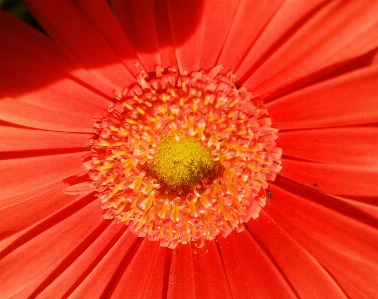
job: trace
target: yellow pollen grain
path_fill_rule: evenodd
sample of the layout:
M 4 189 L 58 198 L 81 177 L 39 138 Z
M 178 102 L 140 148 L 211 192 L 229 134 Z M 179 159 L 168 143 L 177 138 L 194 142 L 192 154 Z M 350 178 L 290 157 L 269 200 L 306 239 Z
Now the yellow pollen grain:
M 164 115 L 166 113 L 166 109 L 162 106 L 160 106 L 162 105 L 158 106 L 158 111 L 162 114 Z
M 153 123 L 158 121 L 158 119 L 152 116 L 148 116 L 150 115 L 146 116 L 147 120 L 151 122 L 153 122 Z
M 111 163 L 109 164 L 103 165 L 96 168 L 98 170 L 102 170 L 109 169 L 114 167 L 115 163 Z
M 126 119 L 126 122 L 130 124 L 137 124 L 137 121 L 132 119 Z
M 236 105 L 235 104 L 239 103 L 239 100 L 237 99 L 233 101 L 229 104 L 229 106 L 227 107 L 232 108 Z
M 105 146 L 110 146 L 110 143 L 106 141 L 100 141 L 102 142 L 98 142 L 97 145 L 107 147 Z
M 209 104 L 210 100 L 210 99 L 207 95 L 204 100 L 204 106 L 207 106 Z
M 239 130 L 241 131 L 238 131 L 237 130 L 236 135 L 243 135 L 248 131 L 244 130 Z
M 142 103 L 144 102 L 138 97 L 136 96 L 132 97 L 134 98 L 134 100 L 141 104 Z
M 146 113 L 142 108 L 138 107 L 136 108 L 139 113 L 143 115 L 147 114 Z
M 130 132 L 125 130 L 119 130 L 118 132 L 118 136 L 119 135 L 124 137 L 129 136 Z
M 127 109 L 131 110 L 134 110 L 133 106 L 129 104 L 125 103 L 123 103 L 123 107 L 124 105 Z

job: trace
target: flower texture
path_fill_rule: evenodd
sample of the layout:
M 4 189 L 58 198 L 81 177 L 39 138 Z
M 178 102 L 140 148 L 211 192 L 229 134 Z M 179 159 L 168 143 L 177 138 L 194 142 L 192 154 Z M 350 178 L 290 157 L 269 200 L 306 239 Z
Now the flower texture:
M 0 12 L 0 57 L 1 201 L 0 298 L 304 298 L 376 298 L 378 226 L 377 213 L 378 175 L 378 108 L 378 1 L 249 1 L 122 1 L 72 1 L 26 0 L 25 4 L 45 32 L 37 31 L 5 12 Z

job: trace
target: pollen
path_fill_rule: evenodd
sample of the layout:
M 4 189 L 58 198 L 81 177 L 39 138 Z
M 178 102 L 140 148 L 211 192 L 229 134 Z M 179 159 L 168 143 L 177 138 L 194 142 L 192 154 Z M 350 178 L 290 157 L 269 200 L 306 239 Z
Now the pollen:
M 85 162 L 89 175 L 106 218 L 115 218 L 140 237 L 145 237 L 152 241 L 158 241 L 162 247 L 175 248 L 178 243 L 186 244 L 193 241 L 199 247 L 204 246 L 206 240 L 213 240 L 219 235 L 226 237 L 234 230 L 243 231 L 243 224 L 258 217 L 260 210 L 265 204 L 268 181 L 273 181 L 280 170 L 282 150 L 276 146 L 277 129 L 273 128 L 267 111 L 262 102 L 244 88 L 237 89 L 233 83 L 234 74 L 219 74 L 219 65 L 208 72 L 179 73 L 175 68 L 164 69 L 160 66 L 153 77 L 142 71 L 138 76 L 135 83 L 116 95 L 115 100 L 101 118 L 94 121 L 95 136 L 92 141 L 91 160 Z
M 196 138 L 187 136 L 183 134 L 177 134 L 176 138 L 168 136 L 163 139 L 157 148 L 157 152 L 153 159 L 149 162 L 148 166 L 151 176 L 155 177 L 160 182 L 162 190 L 167 194 L 171 194 L 180 195 L 184 193 L 190 193 L 196 185 L 200 185 L 203 179 L 211 180 L 220 174 L 220 164 L 212 159 L 208 150 L 201 147 L 200 143 Z

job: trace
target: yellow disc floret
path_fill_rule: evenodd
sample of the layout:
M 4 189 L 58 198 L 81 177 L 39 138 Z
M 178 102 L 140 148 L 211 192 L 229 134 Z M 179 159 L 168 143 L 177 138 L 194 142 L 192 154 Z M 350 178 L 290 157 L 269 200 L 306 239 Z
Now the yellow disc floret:
M 152 241 L 159 241 L 161 246 L 175 248 L 180 243 L 196 242 L 203 247 L 205 240 L 213 240 L 220 234 L 225 238 L 234 230 L 240 232 L 251 218 L 257 218 L 261 209 L 265 204 L 265 192 L 269 180 L 273 181 L 280 170 L 282 150 L 276 147 L 277 129 L 271 128 L 271 121 L 263 104 L 244 88 L 237 89 L 232 82 L 232 73 L 227 76 L 219 74 L 220 68 L 218 65 L 209 72 L 180 73 L 174 68 L 163 69 L 158 66 L 155 77 L 143 72 L 137 77 L 137 83 L 116 94 L 116 101 L 110 105 L 102 118 L 95 120 L 94 128 L 97 135 L 92 141 L 91 160 L 85 162 L 89 175 L 106 218 L 114 218 L 128 226 L 131 231 Z
M 211 158 L 208 150 L 201 148 L 201 144 L 194 138 L 183 134 L 178 134 L 176 138 L 167 135 L 161 142 L 157 148 L 157 152 L 153 160 L 149 163 L 149 167 L 152 176 L 156 177 L 165 190 L 165 193 L 171 193 L 176 194 L 189 193 L 196 185 L 201 183 L 203 179 L 210 179 L 219 168 L 215 162 Z

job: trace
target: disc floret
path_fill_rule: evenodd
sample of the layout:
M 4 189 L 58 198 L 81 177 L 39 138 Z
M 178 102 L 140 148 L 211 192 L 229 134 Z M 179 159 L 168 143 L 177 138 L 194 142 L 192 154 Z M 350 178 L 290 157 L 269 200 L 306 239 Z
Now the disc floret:
M 131 86 L 122 93 L 117 93 L 115 103 L 110 106 L 104 117 L 95 121 L 95 130 L 98 137 L 93 140 L 91 162 L 87 163 L 90 177 L 97 190 L 106 217 L 115 218 L 125 223 L 139 236 L 160 241 L 160 245 L 174 248 L 180 242 L 199 241 L 201 247 L 205 240 L 213 240 L 219 233 L 226 237 L 232 230 L 243 231 L 243 223 L 257 217 L 260 210 L 265 203 L 265 192 L 268 180 L 273 180 L 281 168 L 280 161 L 282 150 L 276 147 L 277 129 L 271 128 L 271 120 L 261 102 L 255 99 L 245 88 L 237 89 L 232 82 L 232 74 L 227 76 L 218 74 L 220 67 L 216 67 L 209 72 L 178 73 L 173 67 L 166 70 L 158 67 L 152 79 L 143 72 L 137 78 L 138 83 Z
M 201 148 L 201 144 L 193 137 L 187 136 L 181 133 L 177 133 L 176 138 L 169 136 L 165 137 L 157 147 L 157 151 L 153 159 L 148 164 L 151 176 L 155 177 L 160 183 L 165 193 L 178 196 L 184 193 L 190 193 L 196 185 L 200 185 L 203 179 L 211 180 L 215 178 L 219 173 L 220 168 L 218 163 L 212 159 L 209 152 L 205 149 Z

